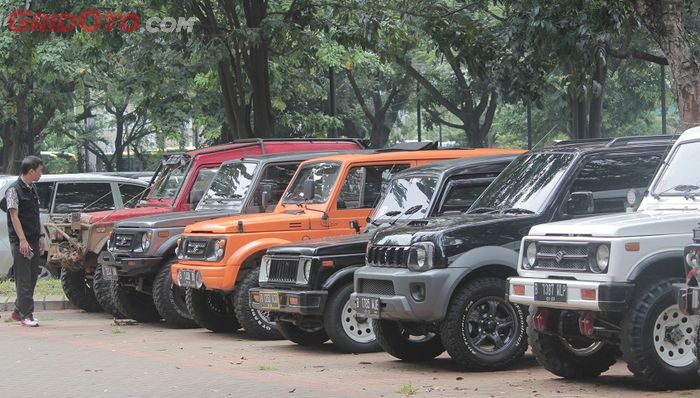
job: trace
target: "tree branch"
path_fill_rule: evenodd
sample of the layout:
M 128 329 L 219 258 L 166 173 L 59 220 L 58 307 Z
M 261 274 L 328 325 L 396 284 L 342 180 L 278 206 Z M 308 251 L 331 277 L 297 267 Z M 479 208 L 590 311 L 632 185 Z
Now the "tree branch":
M 433 109 L 427 108 L 424 109 L 430 114 L 432 118 L 440 124 L 450 127 L 462 130 L 464 129 L 464 125 L 454 124 L 456 123 L 449 122 L 443 119 L 439 113 Z
M 365 101 L 353 75 L 352 71 L 348 69 L 344 69 L 353 91 L 365 115 L 370 121 L 372 123 L 374 123 L 374 116 L 369 109 Z
M 459 117 L 461 110 L 453 104 L 445 97 L 423 76 L 411 65 L 402 59 L 397 59 L 397 63 L 402 67 L 422 86 L 426 89 L 431 96 L 436 101 L 454 115 Z
M 485 138 L 491 128 L 495 113 L 497 105 L 497 94 L 495 91 L 491 93 L 489 104 L 484 117 L 484 122 L 480 128 L 481 132 L 483 132 L 484 138 Z

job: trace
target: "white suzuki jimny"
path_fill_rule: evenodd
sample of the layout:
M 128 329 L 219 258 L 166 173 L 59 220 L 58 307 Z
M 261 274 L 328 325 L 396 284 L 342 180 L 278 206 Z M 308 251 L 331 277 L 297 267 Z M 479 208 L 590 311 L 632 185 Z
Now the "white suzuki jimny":
M 621 355 L 635 376 L 652 387 L 661 389 L 694 387 L 700 382 L 693 352 L 694 336 L 698 326 L 698 317 L 684 315 L 678 308 L 673 284 L 684 281 L 683 249 L 692 239 L 692 231 L 700 221 L 700 127 L 688 130 L 679 137 L 656 174 L 637 211 L 614 215 L 574 219 L 535 226 L 521 242 L 518 270 L 519 277 L 509 278 L 508 298 L 511 302 L 530 306 L 528 325 L 529 343 L 539 363 L 554 374 L 566 378 L 586 378 L 595 377 L 606 371 Z M 588 207 L 597 206 L 591 194 Z

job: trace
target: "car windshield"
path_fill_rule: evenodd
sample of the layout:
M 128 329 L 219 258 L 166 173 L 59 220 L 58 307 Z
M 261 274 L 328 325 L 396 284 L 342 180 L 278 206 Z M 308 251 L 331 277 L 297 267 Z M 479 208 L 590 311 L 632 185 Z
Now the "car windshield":
M 400 218 L 403 219 L 421 219 L 427 217 L 430 204 L 435 193 L 438 179 L 436 177 L 418 176 L 406 178 L 397 178 L 391 181 L 388 188 L 376 207 L 371 216 L 372 220 L 379 220 Z M 408 210 L 418 209 L 410 212 Z
M 338 177 L 341 165 L 337 163 L 322 162 L 318 163 L 307 164 L 301 168 L 290 185 L 282 200 L 282 204 L 317 203 L 323 203 L 327 201 Z M 314 194 L 313 198 L 304 198 L 304 182 L 308 180 L 313 180 Z
M 189 168 L 190 160 L 184 156 L 174 155 L 164 161 L 162 165 L 159 169 L 147 199 L 173 199 L 179 191 L 181 186 L 185 180 L 186 174 Z
M 534 153 L 521 156 L 515 160 L 496 178 L 469 209 L 467 213 L 503 212 L 511 210 L 520 213 L 540 213 L 553 195 L 554 191 L 566 173 L 570 168 L 575 158 L 575 154 L 561 153 Z
M 693 141 L 679 144 L 674 151 L 667 166 L 663 170 L 661 175 L 654 185 L 652 195 L 684 196 L 690 193 L 696 193 L 700 192 L 700 178 L 692 172 L 699 164 L 696 158 L 700 150 L 700 141 Z
M 224 208 L 229 209 L 240 209 L 243 201 L 250 189 L 258 166 L 257 162 L 235 162 L 222 165 L 204 195 L 196 210 L 220 209 Z

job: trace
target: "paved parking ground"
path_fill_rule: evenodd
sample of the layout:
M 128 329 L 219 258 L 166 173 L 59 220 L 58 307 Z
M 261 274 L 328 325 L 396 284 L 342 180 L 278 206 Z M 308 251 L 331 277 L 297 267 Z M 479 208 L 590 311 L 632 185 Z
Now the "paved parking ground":
M 405 364 L 384 353 L 351 355 L 337 353 L 330 344 L 312 349 L 299 347 L 285 341 L 262 342 L 247 339 L 244 334 L 214 334 L 202 329 L 174 330 L 159 324 L 116 325 L 105 314 L 88 314 L 75 310 L 39 312 L 40 328 L 24 328 L 13 322 L 6 322 L 9 314 L 4 313 L 0 327 L 0 374 L 3 380 L 0 392 L 1 397 L 226 397 L 399 397 L 414 393 L 416 397 L 605 397 L 700 396 L 700 391 L 653 392 L 642 389 L 627 371 L 625 364 L 618 364 L 604 376 L 590 382 L 570 382 L 559 379 L 538 367 L 533 357 L 528 355 L 510 371 L 485 373 L 470 373 L 462 371 L 445 356 L 424 364 Z

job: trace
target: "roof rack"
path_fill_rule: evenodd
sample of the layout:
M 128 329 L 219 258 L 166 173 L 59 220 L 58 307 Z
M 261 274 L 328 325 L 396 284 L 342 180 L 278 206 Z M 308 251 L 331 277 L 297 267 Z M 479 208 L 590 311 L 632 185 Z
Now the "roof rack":
M 438 141 L 422 141 L 420 142 L 405 142 L 396 144 L 390 147 L 381 149 L 377 149 L 376 152 L 382 153 L 384 152 L 407 151 L 432 150 L 438 149 Z
M 595 138 L 559 141 L 549 145 L 557 147 L 564 146 L 599 144 L 605 144 L 604 147 L 617 147 L 631 145 L 641 143 L 666 143 L 677 139 L 680 135 L 651 135 L 649 136 L 631 136 L 607 138 Z

